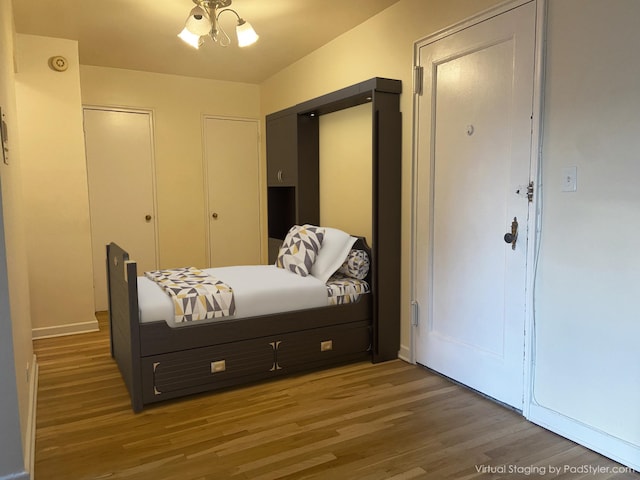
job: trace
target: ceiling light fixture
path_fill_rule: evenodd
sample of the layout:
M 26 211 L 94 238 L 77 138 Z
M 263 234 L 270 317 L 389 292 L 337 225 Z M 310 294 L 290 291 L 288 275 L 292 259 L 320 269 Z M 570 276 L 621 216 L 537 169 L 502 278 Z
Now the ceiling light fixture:
M 208 36 L 215 42 L 224 47 L 231 45 L 231 40 L 219 23 L 219 18 L 222 13 L 230 12 L 236 15 L 237 19 L 236 33 L 238 41 L 238 46 L 243 47 L 248 46 L 256 42 L 259 38 L 252 26 L 242 18 L 238 14 L 235 10 L 228 8 L 231 4 L 233 0 L 192 0 L 197 5 L 191 11 L 185 23 L 185 28 L 177 35 L 184 41 L 193 47 L 197 49 L 204 43 L 204 39 Z

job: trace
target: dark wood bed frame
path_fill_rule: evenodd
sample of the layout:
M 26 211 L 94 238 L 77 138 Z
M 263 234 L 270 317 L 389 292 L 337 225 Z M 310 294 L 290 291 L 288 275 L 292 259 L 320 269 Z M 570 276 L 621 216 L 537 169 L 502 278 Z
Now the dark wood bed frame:
M 107 246 L 107 262 L 111 343 L 111 353 L 118 365 L 130 395 L 134 412 L 139 412 L 146 405 L 168 399 L 330 366 L 371 358 L 372 294 L 365 294 L 357 303 L 331 306 L 249 318 L 222 320 L 211 323 L 189 325 L 172 328 L 164 322 L 140 323 L 139 318 L 136 263 L 129 260 L 129 254 L 114 242 Z M 359 239 L 354 248 L 370 250 L 363 239 Z
M 376 77 L 269 115 L 267 119 L 292 114 L 312 125 L 296 135 L 298 144 L 305 145 L 296 155 L 317 161 L 318 116 L 367 103 L 372 105 L 372 228 L 371 249 L 362 238 L 355 245 L 370 252 L 371 265 L 368 279 L 372 291 L 355 304 L 338 305 L 287 313 L 173 328 L 162 322 L 139 324 L 136 263 L 130 261 L 128 253 L 113 243 L 107 247 L 107 263 L 111 341 L 111 353 L 118 365 L 130 394 L 133 410 L 139 412 L 146 405 L 164 400 L 293 373 L 362 360 L 382 362 L 397 358 L 400 341 L 400 296 L 401 140 L 402 120 L 398 101 L 402 90 L 401 81 Z M 300 223 L 315 223 L 301 218 Z

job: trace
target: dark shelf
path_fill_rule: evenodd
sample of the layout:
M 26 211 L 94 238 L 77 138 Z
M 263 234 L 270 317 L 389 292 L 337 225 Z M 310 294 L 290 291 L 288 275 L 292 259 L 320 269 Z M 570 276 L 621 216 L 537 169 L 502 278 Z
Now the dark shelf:
M 295 187 L 285 187 L 271 186 L 267 188 L 268 196 L 268 208 L 269 212 L 268 219 L 268 237 L 276 239 L 284 239 L 288 231 L 296 223 L 295 214 Z

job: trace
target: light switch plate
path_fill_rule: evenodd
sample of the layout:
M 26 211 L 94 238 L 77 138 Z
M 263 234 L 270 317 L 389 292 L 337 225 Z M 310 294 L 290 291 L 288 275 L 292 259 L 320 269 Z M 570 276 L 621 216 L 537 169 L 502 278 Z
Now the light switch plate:
M 562 192 L 573 192 L 577 191 L 577 166 L 571 166 L 562 168 Z

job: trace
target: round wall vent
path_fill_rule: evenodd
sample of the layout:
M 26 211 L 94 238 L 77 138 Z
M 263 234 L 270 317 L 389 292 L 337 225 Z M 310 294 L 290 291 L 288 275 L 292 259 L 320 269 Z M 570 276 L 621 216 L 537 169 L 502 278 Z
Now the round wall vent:
M 60 72 L 67 70 L 68 66 L 68 62 L 66 58 L 62 56 L 54 56 L 49 59 L 49 66 L 54 70 Z

